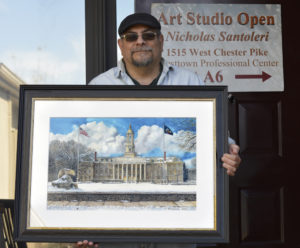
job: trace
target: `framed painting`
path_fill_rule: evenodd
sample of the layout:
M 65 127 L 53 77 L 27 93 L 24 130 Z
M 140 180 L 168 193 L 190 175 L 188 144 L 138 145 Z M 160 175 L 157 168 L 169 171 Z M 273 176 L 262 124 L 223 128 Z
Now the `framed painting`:
M 191 86 L 154 87 L 120 86 L 31 86 L 21 86 L 20 92 L 18 145 L 16 187 L 15 236 L 17 240 L 30 242 L 74 242 L 85 239 L 101 242 L 124 242 L 211 243 L 226 242 L 228 238 L 228 178 L 220 160 L 223 153 L 227 152 L 227 87 Z

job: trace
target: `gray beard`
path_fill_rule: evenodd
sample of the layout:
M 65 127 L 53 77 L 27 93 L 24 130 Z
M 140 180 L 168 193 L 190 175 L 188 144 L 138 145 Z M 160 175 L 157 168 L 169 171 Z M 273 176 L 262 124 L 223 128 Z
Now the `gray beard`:
M 135 65 L 137 67 L 145 67 L 149 65 L 153 62 L 153 58 L 152 57 L 145 60 L 141 61 L 138 61 L 132 58 L 132 62 L 134 66 Z
M 141 51 L 152 51 L 152 48 L 147 46 L 144 46 L 140 48 L 133 49 L 131 55 L 132 55 L 131 60 L 132 58 L 132 64 L 136 66 L 137 67 L 145 67 L 149 65 L 153 62 L 153 58 L 151 55 L 151 57 L 144 60 L 140 61 L 135 60 L 133 57 L 134 52 Z

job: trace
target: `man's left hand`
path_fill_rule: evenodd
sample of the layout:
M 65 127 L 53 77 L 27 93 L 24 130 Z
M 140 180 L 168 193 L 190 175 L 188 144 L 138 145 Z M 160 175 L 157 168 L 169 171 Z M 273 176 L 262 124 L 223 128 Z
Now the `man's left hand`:
M 227 170 L 227 174 L 231 176 L 234 176 L 241 162 L 241 157 L 240 159 L 239 152 L 240 148 L 239 146 L 235 144 L 231 144 L 229 147 L 229 154 L 227 153 L 224 154 L 221 159 L 223 163 L 223 167 Z

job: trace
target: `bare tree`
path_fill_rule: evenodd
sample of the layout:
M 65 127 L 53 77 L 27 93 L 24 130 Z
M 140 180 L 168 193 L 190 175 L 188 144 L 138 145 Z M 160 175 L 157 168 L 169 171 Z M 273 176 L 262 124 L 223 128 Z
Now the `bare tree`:
M 172 127 L 173 125 L 179 127 L 180 127 L 184 130 L 178 132 L 175 138 L 176 138 L 177 142 L 178 142 L 181 149 L 186 152 L 195 152 L 196 150 L 196 119 L 194 118 L 178 118 L 174 119 L 170 119 L 166 122 L 171 124 L 168 124 Z
M 180 147 L 184 150 L 182 151 L 191 152 L 195 152 L 196 150 L 196 135 L 194 132 L 188 131 L 181 131 L 177 134 L 176 138 Z
M 92 161 L 94 156 L 95 151 L 87 147 L 72 140 L 65 142 L 66 141 L 53 140 L 49 146 L 49 173 L 48 180 L 51 181 L 57 179 L 57 175 L 60 170 L 65 168 L 69 169 L 76 170 L 78 161 L 78 157 L 80 161 Z M 79 151 L 79 158 L 78 155 L 78 149 Z

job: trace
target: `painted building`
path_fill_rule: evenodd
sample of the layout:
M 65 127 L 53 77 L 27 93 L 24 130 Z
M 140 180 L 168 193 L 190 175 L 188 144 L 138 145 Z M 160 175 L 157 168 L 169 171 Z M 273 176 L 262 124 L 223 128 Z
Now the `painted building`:
M 136 155 L 134 143 L 134 133 L 130 125 L 126 135 L 125 148 L 125 152 L 122 157 L 104 158 L 97 158 L 92 162 L 80 162 L 78 170 L 78 176 L 79 182 L 93 181 L 94 182 L 115 182 L 136 183 L 141 182 L 164 183 L 182 183 L 184 179 L 184 165 L 183 161 L 176 157 L 168 157 L 165 159 L 161 157 L 140 157 Z

